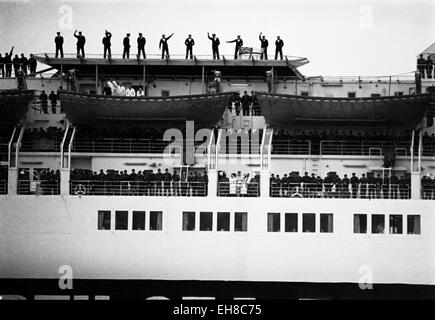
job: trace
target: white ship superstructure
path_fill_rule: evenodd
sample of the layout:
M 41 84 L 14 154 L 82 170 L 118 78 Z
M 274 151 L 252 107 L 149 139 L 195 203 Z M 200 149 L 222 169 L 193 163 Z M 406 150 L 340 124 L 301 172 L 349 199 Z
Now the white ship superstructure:
M 413 76 L 361 77 L 305 77 L 298 70 L 308 59 L 288 56 L 285 60 L 261 60 L 255 55 L 238 59 L 213 60 L 206 58 L 161 60 L 150 55 L 145 59 L 103 59 L 99 56 L 54 58 L 53 54 L 39 54 L 36 58 L 56 71 L 52 77 L 25 78 L 27 90 L 4 91 L 2 107 L 0 202 L 0 294 L 16 294 L 32 299 L 37 295 L 79 295 L 145 298 L 155 296 L 177 298 L 182 296 L 284 298 L 435 297 L 435 229 L 434 204 L 435 144 L 433 121 L 435 109 L 434 77 L 421 79 L 421 91 Z M 108 80 L 137 89 L 144 88 L 145 97 L 125 97 L 102 95 Z M 38 98 L 41 90 L 56 92 L 60 88 L 60 102 L 43 106 Z M 75 288 L 62 290 L 58 285 L 64 269 L 72 271 Z M 5 90 L 17 89 L 16 78 L 0 78 L 0 89 Z M 178 179 L 162 180 L 155 173 L 176 172 Z M 242 103 L 244 91 L 255 96 L 247 105 Z M 361 180 L 356 184 L 342 182 L 353 174 Z M 27 100 L 22 97 L 33 91 L 34 98 Z M 172 144 L 173 153 L 164 152 L 168 144 Z M 169 139 L 162 134 L 172 128 Z

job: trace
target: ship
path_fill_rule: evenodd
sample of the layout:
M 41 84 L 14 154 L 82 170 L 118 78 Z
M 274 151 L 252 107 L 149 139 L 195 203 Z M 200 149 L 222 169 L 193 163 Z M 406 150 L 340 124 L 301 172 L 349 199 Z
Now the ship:
M 98 55 L 56 57 L 53 53 L 35 54 L 36 59 L 49 67 L 18 82 L 15 78 L 0 78 L 1 141 L 0 216 L 0 295 L 32 300 L 52 297 L 98 299 L 178 299 L 191 297 L 217 299 L 336 299 L 435 298 L 435 227 L 433 182 L 435 151 L 433 120 L 435 109 L 434 76 L 427 74 L 420 79 L 414 73 L 381 77 L 307 77 L 297 69 L 310 62 L 307 58 L 286 56 L 281 60 L 263 60 L 250 49 L 238 59 L 199 56 L 189 60 L 174 56 L 164 59 L 151 55 L 127 59 L 114 55 L 107 60 Z M 110 81 L 144 92 L 143 96 L 122 96 L 104 91 Z M 57 99 L 42 98 L 41 90 L 58 92 Z M 354 173 L 359 182 L 349 179 Z M 423 52 L 434 57 L 435 52 Z

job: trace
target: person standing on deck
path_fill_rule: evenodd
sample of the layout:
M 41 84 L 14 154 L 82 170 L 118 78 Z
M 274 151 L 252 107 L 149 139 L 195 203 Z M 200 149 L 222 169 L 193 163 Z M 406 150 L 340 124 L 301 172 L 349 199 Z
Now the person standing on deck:
M 262 31 L 259 36 L 259 39 L 261 43 L 261 60 L 266 59 L 264 60 L 268 60 L 267 50 L 268 46 L 268 41 L 262 33 Z
M 11 77 L 12 71 L 12 56 L 14 47 L 13 46 L 11 50 L 9 53 L 5 53 L 5 57 L 3 59 L 4 64 L 5 64 L 6 73 L 6 77 Z
M 141 53 L 143 54 L 143 58 L 146 59 L 145 48 L 146 41 L 145 37 L 143 37 L 142 33 L 139 33 L 139 37 L 137 38 L 138 52 L 138 58 L 140 58 Z
M 27 76 L 27 72 L 29 61 L 24 55 L 25 54 L 21 53 L 21 56 L 19 60 L 20 60 L 21 68 L 22 73 L 23 71 L 24 76 Z
M 58 58 L 60 52 L 60 57 L 63 58 L 64 56 L 63 49 L 63 45 L 64 41 L 63 37 L 62 37 L 60 32 L 57 32 L 57 36 L 55 38 L 55 48 L 56 50 L 55 57 Z
M 433 66 L 433 61 L 430 56 L 429 54 L 426 60 L 426 75 L 428 79 L 430 79 L 432 78 Z
M 74 35 L 77 39 L 76 47 L 77 49 L 77 58 L 79 58 L 81 53 L 81 57 L 85 59 L 85 55 L 84 46 L 86 42 L 86 40 L 85 36 L 83 36 L 81 31 L 78 32 L 78 36 L 77 34 L 77 30 L 75 30 Z
M 161 59 L 164 59 L 166 53 L 166 55 L 169 60 L 170 55 L 169 54 L 168 44 L 167 42 L 174 34 L 173 32 L 169 37 L 165 37 L 165 34 L 163 34 L 161 39 L 159 43 L 159 49 L 163 50 L 162 51 L 162 54 Z
M 243 41 L 240 36 L 241 35 L 237 35 L 237 38 L 233 40 L 229 41 L 226 42 L 229 43 L 236 43 L 235 48 L 234 59 L 236 60 L 238 58 L 240 51 L 240 50 L 243 45 Z
M 104 48 L 103 58 L 106 59 L 106 54 L 108 58 L 111 59 L 111 39 L 112 35 L 109 31 L 105 30 L 105 36 L 103 37 L 102 41 Z
M 425 79 L 426 60 L 423 58 L 423 54 L 420 54 L 420 56 L 417 61 L 417 70 L 420 72 L 421 78 Z
M 30 74 L 29 76 L 33 76 L 34 77 L 36 72 L 37 66 L 37 61 L 32 53 L 31 53 L 28 61 L 28 65 Z
M 123 59 L 129 59 L 130 47 L 130 33 L 127 33 L 123 40 L 123 48 L 124 46 L 123 53 Z
M 216 34 L 213 33 L 211 38 L 209 34 L 210 33 L 207 33 L 208 37 L 212 42 L 212 45 L 213 59 L 215 59 L 219 60 L 220 59 L 219 50 L 220 41 L 219 38 L 216 37 Z
M 275 43 L 276 48 L 275 53 L 275 59 L 276 61 L 278 57 L 278 53 L 280 55 L 280 59 L 283 60 L 283 57 L 282 48 L 284 45 L 284 43 L 282 39 L 280 39 L 280 36 L 277 36 L 277 39 Z
M 190 59 L 193 59 L 193 47 L 195 44 L 194 40 L 191 36 L 190 33 L 185 41 L 186 49 L 186 58 L 184 59 L 188 59 L 189 54 L 190 55 Z

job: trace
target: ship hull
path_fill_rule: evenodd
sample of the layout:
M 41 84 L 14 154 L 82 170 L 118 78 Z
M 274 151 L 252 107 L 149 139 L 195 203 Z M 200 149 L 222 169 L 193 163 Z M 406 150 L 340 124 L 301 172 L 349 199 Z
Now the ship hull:
M 1 256 L 0 279 L 6 284 L 16 283 L 17 291 L 24 282 L 31 286 L 39 281 L 58 282 L 62 275 L 63 266 L 71 267 L 74 281 L 86 283 L 107 283 L 110 278 L 116 283 L 136 282 L 145 284 L 149 281 L 163 281 L 177 287 L 176 282 L 191 281 L 214 283 L 218 289 L 221 283 L 230 284 L 245 283 L 249 289 L 251 283 L 269 283 L 294 285 L 309 284 L 353 286 L 359 290 L 359 283 L 370 282 L 383 286 L 433 287 L 435 283 L 434 227 L 433 204 L 429 201 L 416 200 L 312 199 L 276 199 L 269 201 L 259 198 L 193 198 L 135 197 L 77 196 L 1 196 L 0 233 L 0 250 Z M 406 219 L 406 214 L 419 214 L 421 218 L 421 234 L 353 234 L 353 213 L 382 214 L 401 214 Z M 320 213 L 334 213 L 334 233 L 320 233 L 317 224 L 315 233 L 291 232 L 267 232 L 267 212 L 316 213 L 317 221 Z M 129 212 L 129 230 L 97 230 L 97 210 L 125 210 Z M 224 212 L 248 212 L 247 232 L 218 232 L 215 227 L 217 211 Z M 133 210 L 163 211 L 162 231 L 131 230 L 131 214 Z M 213 212 L 213 231 L 186 231 L 182 231 L 182 211 Z M 231 218 L 231 231 L 234 226 L 234 218 Z

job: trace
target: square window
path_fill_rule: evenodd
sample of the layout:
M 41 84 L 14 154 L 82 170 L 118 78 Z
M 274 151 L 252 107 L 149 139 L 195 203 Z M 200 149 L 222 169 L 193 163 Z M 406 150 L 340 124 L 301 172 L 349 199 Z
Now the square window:
M 367 233 L 367 215 L 365 214 L 354 214 L 354 233 Z
M 151 211 L 150 214 L 150 224 L 149 229 L 152 230 L 162 230 L 162 212 L 160 211 Z
M 270 232 L 279 232 L 280 230 L 280 213 L 268 213 L 268 220 L 267 231 Z
M 315 214 L 313 213 L 303 213 L 303 232 L 315 232 Z
M 309 96 L 309 92 L 307 91 L 301 91 L 301 96 Z
M 111 226 L 111 211 L 104 210 L 100 210 L 99 212 L 98 210 L 98 230 L 110 230 Z
M 401 234 L 403 233 L 402 229 L 403 225 L 402 219 L 402 215 L 391 215 L 389 216 L 390 230 L 390 234 Z
M 127 230 L 128 228 L 128 211 L 116 211 L 115 214 L 115 230 Z
M 235 214 L 234 227 L 234 231 L 238 231 L 245 232 L 247 231 L 247 213 L 245 212 L 236 212 Z
M 320 214 L 320 232 L 323 233 L 332 233 L 333 231 L 333 214 L 329 214 L 324 213 Z
M 420 225 L 420 215 L 408 215 L 407 218 L 407 233 L 410 234 L 421 234 Z
M 183 212 L 183 221 L 182 230 L 185 231 L 194 231 L 195 229 L 195 212 Z
M 375 214 L 373 215 L 372 216 L 372 233 L 375 234 L 384 233 L 385 225 L 385 216 L 383 215 L 379 215 Z
M 355 98 L 356 96 L 356 92 L 348 92 L 348 97 L 351 98 Z
M 213 213 L 211 212 L 200 212 L 200 231 L 212 231 L 212 221 Z
M 217 215 L 217 231 L 230 231 L 230 213 L 228 212 L 218 212 Z
M 132 229 L 135 230 L 145 230 L 145 211 L 133 211 L 132 224 Z
M 298 232 L 298 214 L 296 213 L 286 213 L 285 216 L 285 232 Z
M 161 92 L 161 96 L 164 97 L 169 97 L 170 93 L 170 91 L 168 90 L 162 90 Z

